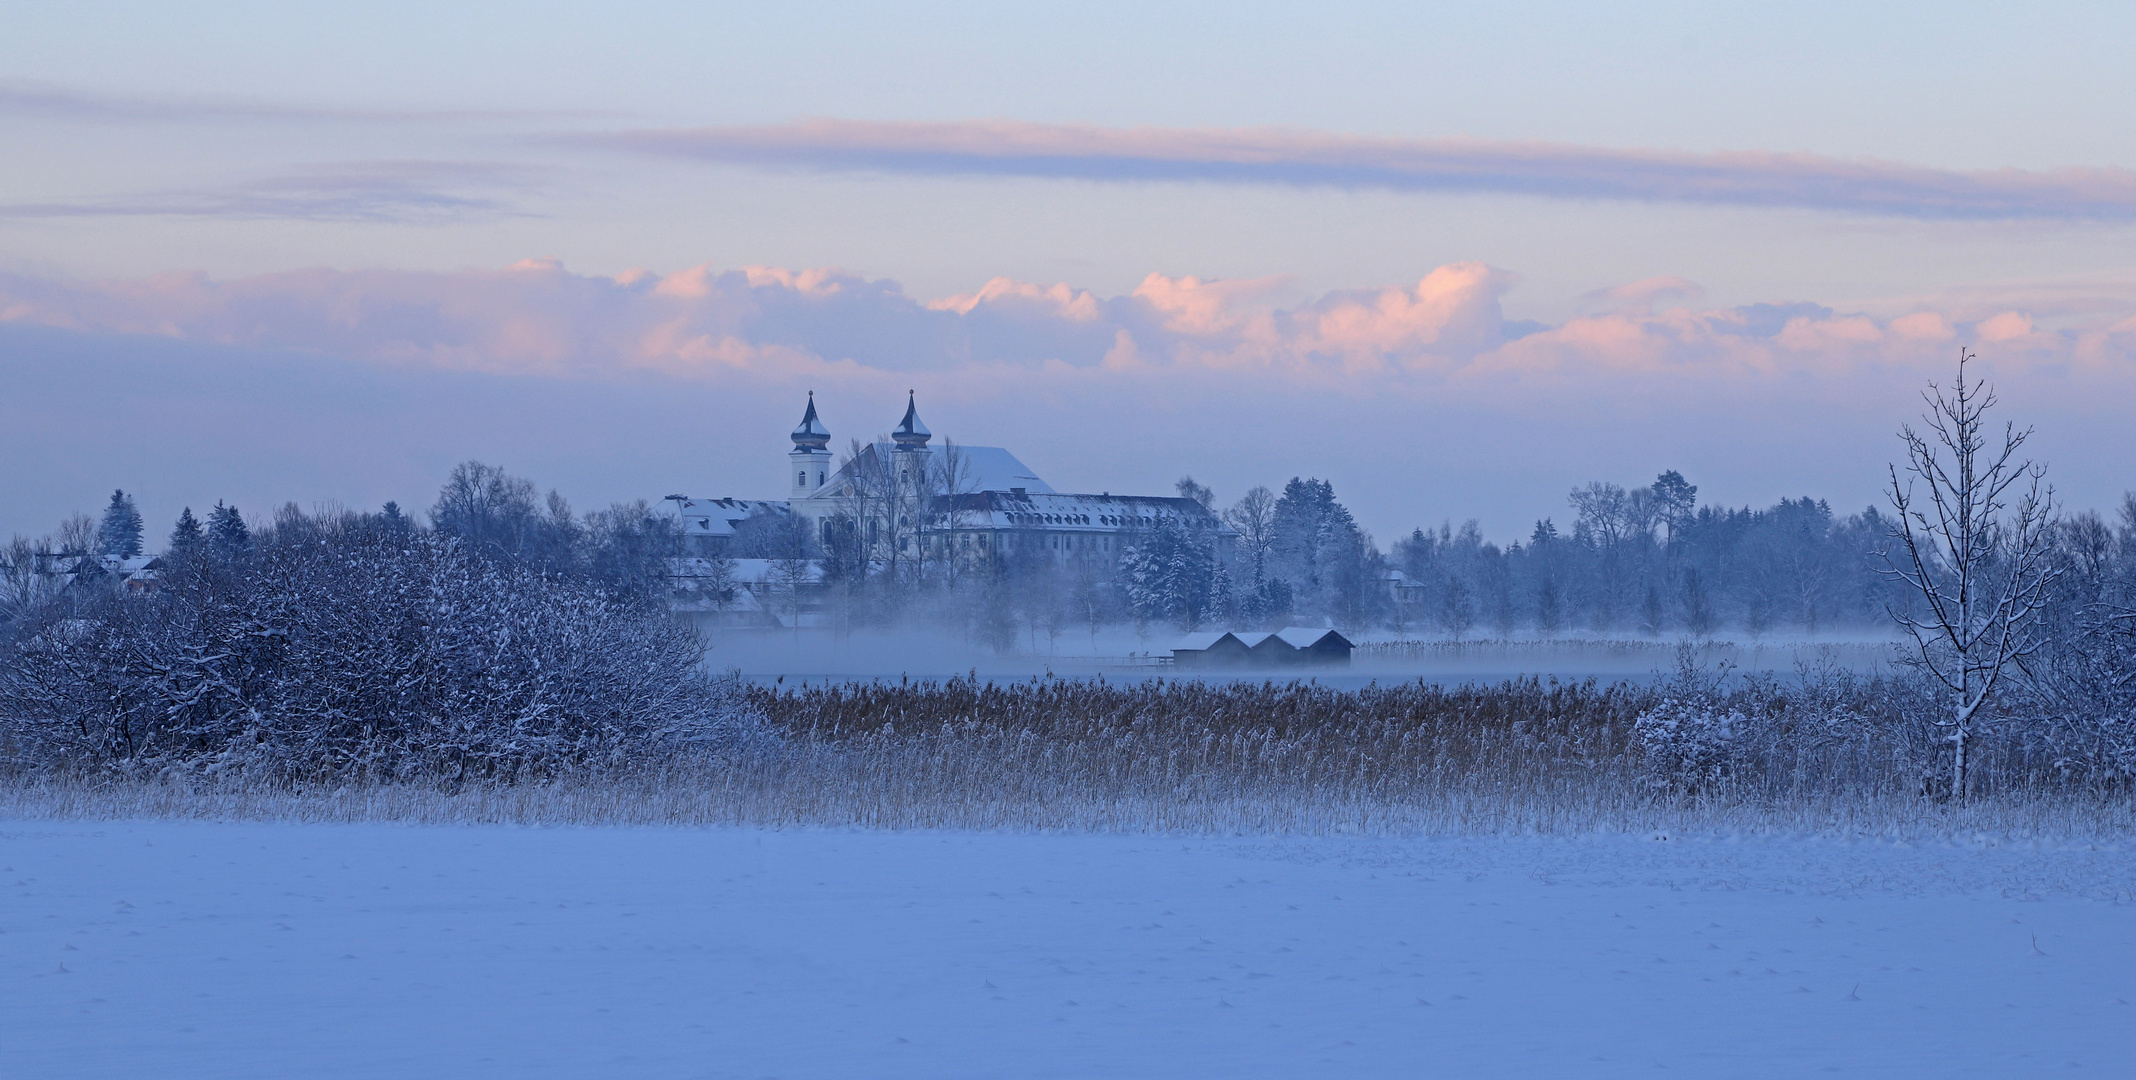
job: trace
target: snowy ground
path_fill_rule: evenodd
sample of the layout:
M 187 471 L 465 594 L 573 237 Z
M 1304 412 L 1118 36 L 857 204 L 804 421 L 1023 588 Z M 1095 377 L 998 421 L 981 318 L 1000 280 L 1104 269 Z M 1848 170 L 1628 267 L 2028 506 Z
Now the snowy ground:
M 0 824 L 0 1077 L 810 1077 L 1819 1076 L 2136 1076 L 2136 852 L 2112 848 L 1923 847 L 1788 840 L 1244 840 L 932 833 L 34 821 Z

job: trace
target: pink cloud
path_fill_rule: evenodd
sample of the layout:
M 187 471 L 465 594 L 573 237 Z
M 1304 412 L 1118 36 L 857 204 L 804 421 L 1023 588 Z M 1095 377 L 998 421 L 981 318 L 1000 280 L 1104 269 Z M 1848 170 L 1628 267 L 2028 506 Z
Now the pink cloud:
M 1412 289 L 1338 294 L 1320 301 L 1299 346 L 1309 354 L 1341 357 L 1349 369 L 1375 367 L 1388 362 L 1411 367 L 1439 367 L 1480 355 L 1502 343 L 1505 321 L 1497 298 L 1518 282 L 1516 276 L 1480 263 L 1470 262 L 1436 268 Z
M 1461 378 L 1468 384 L 1642 376 L 1677 379 L 1841 377 L 1849 372 L 1936 369 L 1956 343 L 2008 354 L 2028 367 L 2082 360 L 2086 371 L 2127 376 L 2136 364 L 2136 299 L 2040 315 L 1974 297 L 1947 310 L 1919 309 L 1888 317 L 1801 304 L 1653 310 L 1653 298 L 1696 296 L 1696 286 L 1679 278 L 1656 278 L 1595 293 L 1621 306 L 1551 327 L 1510 324 L 1500 302 L 1519 277 L 1479 262 L 1437 267 L 1413 285 L 1337 292 L 1286 304 L 1287 279 L 1230 280 L 1151 274 L 1128 296 L 1104 297 L 1071 286 L 995 278 L 971 293 L 931 300 L 908 297 L 896 283 L 831 269 L 697 267 L 665 274 L 579 275 L 550 259 L 530 259 L 499 270 L 452 273 L 305 270 L 218 282 L 198 273 L 90 283 L 0 276 L 0 321 L 227 345 L 292 349 L 374 362 L 585 379 L 649 372 L 713 381 L 743 377 L 783 380 L 836 373 L 958 371 L 992 368 L 1068 371 L 1214 369 L 1326 381 Z
M 1606 304 L 1612 307 L 1650 311 L 1657 302 L 1672 299 L 1679 299 L 1694 302 L 1706 295 L 1703 287 L 1694 282 L 1676 275 L 1662 275 L 1608 288 L 1595 290 L 1583 295 L 1582 299 Z
M 1083 322 L 1097 320 L 1101 315 L 1097 299 L 1090 292 L 1074 289 L 1065 283 L 1043 286 L 1006 277 L 994 277 L 977 291 L 934 300 L 925 304 L 930 310 L 955 312 L 960 315 L 968 315 L 982 306 L 1000 308 L 1029 307 L 1066 319 Z
M 1920 340 L 1942 341 L 1954 339 L 1955 334 L 1945 317 L 1935 312 L 1918 312 L 1893 319 L 1888 325 L 1892 332 L 1902 337 Z
M 2001 343 L 2023 338 L 2033 334 L 2033 322 L 2029 315 L 2016 311 L 2007 311 L 1982 321 L 1976 328 L 1976 333 L 1982 341 L 1990 343 Z

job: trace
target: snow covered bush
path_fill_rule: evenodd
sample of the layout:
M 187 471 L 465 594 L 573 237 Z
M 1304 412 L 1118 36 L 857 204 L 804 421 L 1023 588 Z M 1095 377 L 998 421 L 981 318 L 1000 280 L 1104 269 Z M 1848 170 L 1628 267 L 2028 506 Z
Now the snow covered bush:
M 2028 665 L 2019 707 L 2037 717 L 2038 739 L 2053 759 L 2056 771 L 2068 777 L 2115 786 L 2136 785 L 2136 606 L 2136 584 L 2114 583 L 2114 587 L 2096 587 L 2062 613 L 2067 624 Z
M 1669 698 L 1639 715 L 1633 726 L 1643 774 L 1650 785 L 1690 793 L 1707 792 L 1727 780 L 1738 764 L 1755 724 L 1741 709 L 1712 701 L 1698 701 Z
M 1866 677 L 1836 662 L 1830 651 L 1817 663 L 1800 666 L 1791 681 L 1765 674 L 1735 679 L 1728 664 L 1706 664 L 1696 648 L 1680 648 L 1677 672 L 1660 687 L 1661 698 L 1633 721 L 1633 742 L 1643 783 L 1651 789 L 1690 795 L 1712 795 L 1725 788 L 1739 797 L 1769 798 L 1883 787 L 1919 789 L 1919 777 L 1930 767 L 1918 728 L 1920 687 L 1883 677 Z
M 0 745 L 20 767 L 106 770 L 139 777 L 237 773 L 276 782 L 361 779 L 516 780 L 661 764 L 677 755 L 727 751 L 749 743 L 761 726 L 746 709 L 734 680 L 705 675 L 703 646 L 692 632 L 648 604 L 524 564 L 477 557 L 458 538 L 408 529 L 372 515 L 307 516 L 291 510 L 241 554 L 200 553 L 171 560 L 157 589 L 141 595 L 109 589 L 76 593 L 12 627 L 0 647 Z

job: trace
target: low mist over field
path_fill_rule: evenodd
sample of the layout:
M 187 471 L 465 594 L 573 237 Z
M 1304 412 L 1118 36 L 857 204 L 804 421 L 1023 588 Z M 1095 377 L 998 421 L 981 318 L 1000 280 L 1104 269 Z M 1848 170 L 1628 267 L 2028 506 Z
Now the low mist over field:
M 1802 6 L 1087 3 L 1069 6 L 378 3 L 340 9 L 213 0 L 196 5 L 15 5 L 0 36 L 0 747 L 0 1075 L 48 1077 L 1127 1076 L 2121 1076 L 2135 989 L 2136 632 L 2136 6 L 2103 3 Z

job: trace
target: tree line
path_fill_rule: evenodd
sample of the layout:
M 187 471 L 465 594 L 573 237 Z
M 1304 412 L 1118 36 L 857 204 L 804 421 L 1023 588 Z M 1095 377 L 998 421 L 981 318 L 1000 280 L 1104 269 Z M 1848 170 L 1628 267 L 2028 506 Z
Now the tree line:
M 152 588 L 134 589 L 108 565 L 139 556 L 142 526 L 129 498 L 116 493 L 101 523 L 76 520 L 42 543 L 19 540 L 8 549 L 0 633 L 0 765 L 117 771 L 138 778 L 241 775 L 281 782 L 517 780 L 631 768 L 662 756 L 720 749 L 749 731 L 731 683 L 705 673 L 703 641 L 665 611 L 666 560 L 680 547 L 674 522 L 637 503 L 578 517 L 561 499 L 490 467 L 470 462 L 454 470 L 423 525 L 390 503 L 377 512 L 285 507 L 259 528 L 220 504 L 204 524 L 186 509 L 157 562 Z

